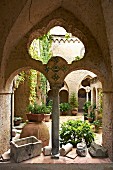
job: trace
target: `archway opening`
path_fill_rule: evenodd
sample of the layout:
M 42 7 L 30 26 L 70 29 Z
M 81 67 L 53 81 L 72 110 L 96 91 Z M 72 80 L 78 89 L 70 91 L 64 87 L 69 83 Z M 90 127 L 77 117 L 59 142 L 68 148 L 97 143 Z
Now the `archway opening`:
M 73 62 L 71 61 L 76 61 L 80 60 L 84 57 L 85 53 L 85 48 L 84 44 L 80 41 L 80 39 L 74 36 L 70 33 L 67 32 L 63 27 L 59 26 L 54 26 L 56 27 L 51 28 L 48 33 L 43 35 L 43 36 L 38 38 L 36 37 L 31 43 L 28 50 L 30 55 L 33 59 L 42 61 L 43 64 L 45 64 L 49 61 L 51 57 L 57 56 L 61 56 L 63 58 L 70 64 Z

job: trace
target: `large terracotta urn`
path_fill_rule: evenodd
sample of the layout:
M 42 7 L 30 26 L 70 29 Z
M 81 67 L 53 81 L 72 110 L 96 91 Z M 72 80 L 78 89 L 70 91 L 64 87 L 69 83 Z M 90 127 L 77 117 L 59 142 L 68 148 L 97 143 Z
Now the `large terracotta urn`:
M 23 128 L 21 134 L 20 133 L 20 138 L 26 138 L 24 137 L 34 136 L 38 139 L 42 141 L 42 147 L 47 146 L 49 145 L 49 141 L 50 137 L 49 130 L 47 126 L 44 122 L 28 122 Z

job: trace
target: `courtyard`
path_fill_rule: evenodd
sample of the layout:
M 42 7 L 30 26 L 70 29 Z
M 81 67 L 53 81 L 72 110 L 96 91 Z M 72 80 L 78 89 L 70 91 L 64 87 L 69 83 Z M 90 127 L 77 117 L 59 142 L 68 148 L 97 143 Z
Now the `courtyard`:
M 41 164 L 39 163 L 50 164 L 56 164 L 60 163 L 60 164 L 81 163 L 101 163 L 99 164 L 104 163 L 109 163 L 111 162 L 109 158 L 92 158 L 90 154 L 89 154 L 87 149 L 87 153 L 86 157 L 81 157 L 77 155 L 76 154 L 76 148 L 73 148 L 71 152 L 75 154 L 76 156 L 74 158 L 70 158 L 66 156 L 60 156 L 59 159 L 51 159 L 51 156 L 44 156 L 43 151 L 43 149 L 41 155 L 30 159 L 22 162 L 20 163 L 25 164 L 29 163 L 32 164 L 38 163 Z M 78 113 L 77 116 L 61 116 L 59 117 L 60 125 L 64 122 L 66 122 L 68 120 L 84 120 L 84 115 L 83 117 L 82 113 Z M 100 146 L 102 143 L 102 133 L 95 133 L 95 143 L 99 144 Z M 18 139 L 20 134 L 18 132 L 22 132 L 21 131 L 24 125 L 24 123 L 22 123 L 18 126 L 15 126 L 15 129 L 17 129 L 17 134 L 16 135 L 13 139 L 14 140 Z M 7 163 L 14 163 L 14 161 L 15 160 L 10 159 L 10 151 L 10 150 L 8 151 L 3 154 L 3 158 L 5 159 L 9 159 L 11 160 L 7 161 Z M 45 123 L 47 126 L 49 130 L 50 137 L 49 146 L 51 146 L 51 118 L 49 122 L 45 122 Z

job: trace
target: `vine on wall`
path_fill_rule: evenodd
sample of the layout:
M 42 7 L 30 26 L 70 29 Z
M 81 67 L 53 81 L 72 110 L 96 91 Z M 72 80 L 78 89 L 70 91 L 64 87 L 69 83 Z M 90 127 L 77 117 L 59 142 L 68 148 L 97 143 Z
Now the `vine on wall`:
M 32 58 L 36 60 L 38 60 L 42 61 L 43 64 L 46 64 L 48 62 L 52 55 L 51 48 L 52 42 L 52 38 L 49 32 L 47 33 L 49 34 L 46 34 L 39 38 L 33 40 L 33 41 L 30 46 L 29 51 L 29 53 L 31 57 Z M 38 98 L 37 93 L 37 85 L 39 82 L 40 85 L 40 89 L 43 97 L 44 96 L 46 96 L 46 89 L 47 81 L 46 77 L 41 73 L 39 74 L 38 75 L 36 70 L 31 69 L 28 76 L 29 76 L 29 80 L 30 92 L 29 101 L 30 103 L 34 103 Z M 25 80 L 25 76 L 27 76 L 25 72 L 23 70 L 19 75 L 17 81 L 16 81 L 18 84 Z M 38 83 L 38 81 L 37 76 L 40 75 L 40 80 Z M 42 96 L 42 102 L 44 102 L 44 100 Z

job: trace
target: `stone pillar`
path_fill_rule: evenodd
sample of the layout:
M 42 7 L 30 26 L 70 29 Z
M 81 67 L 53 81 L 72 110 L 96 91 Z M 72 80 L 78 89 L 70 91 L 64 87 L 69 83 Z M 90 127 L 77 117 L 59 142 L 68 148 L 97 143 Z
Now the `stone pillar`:
M 93 105 L 93 89 L 91 87 L 91 105 Z
M 10 127 L 11 115 L 11 93 L 0 93 L 0 154 L 2 154 L 9 149 L 10 145 L 11 133 Z
M 96 87 L 96 106 L 98 106 L 98 91 Z
M 59 106 L 59 87 L 53 87 L 52 90 L 53 108 L 52 109 L 52 158 L 57 159 L 59 158 L 59 117 L 60 113 Z
M 105 148 L 108 149 L 108 154 L 110 159 L 113 161 L 113 101 L 112 103 L 113 99 L 113 92 L 105 91 L 103 93 L 103 115 L 102 126 L 103 130 L 102 139 L 103 143 L 102 143 Z

